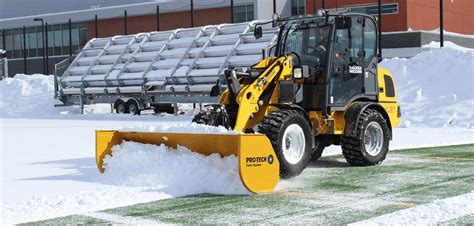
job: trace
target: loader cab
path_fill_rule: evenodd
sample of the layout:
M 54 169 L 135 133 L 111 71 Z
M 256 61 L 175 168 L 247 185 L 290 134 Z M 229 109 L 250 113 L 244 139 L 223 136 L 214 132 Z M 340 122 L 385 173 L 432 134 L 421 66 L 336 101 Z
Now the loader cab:
M 370 16 L 359 14 L 348 14 L 335 18 L 335 27 L 330 58 L 331 65 L 327 75 L 328 86 L 327 99 L 327 107 L 335 109 L 345 109 L 347 105 L 358 99 L 377 101 L 377 66 L 378 62 L 377 47 L 377 32 L 375 20 Z
M 377 30 L 374 18 L 367 15 L 351 13 L 336 15 L 326 15 L 292 20 L 288 21 L 280 27 L 280 33 L 276 52 L 276 56 L 294 55 L 294 65 L 307 65 L 309 69 L 309 77 L 305 79 L 303 86 L 304 97 L 300 105 L 307 110 L 324 110 L 328 112 L 335 110 L 343 110 L 352 102 L 357 99 L 372 100 L 377 101 Z

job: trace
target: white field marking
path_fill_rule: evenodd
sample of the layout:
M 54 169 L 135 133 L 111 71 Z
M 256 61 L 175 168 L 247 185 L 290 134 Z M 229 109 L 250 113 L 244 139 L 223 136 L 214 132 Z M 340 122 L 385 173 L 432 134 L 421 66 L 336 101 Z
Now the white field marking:
M 436 200 L 430 203 L 421 205 L 414 207 L 405 209 L 388 214 L 362 221 L 356 222 L 349 225 L 384 225 L 388 224 L 403 225 L 431 225 L 452 220 L 458 218 L 474 214 L 474 190 L 473 192 L 457 196 L 439 200 Z
M 161 223 L 158 221 L 151 220 L 145 219 L 138 217 L 123 216 L 101 212 L 89 212 L 87 213 L 78 214 L 78 215 L 90 217 L 119 224 L 132 225 L 156 225 Z

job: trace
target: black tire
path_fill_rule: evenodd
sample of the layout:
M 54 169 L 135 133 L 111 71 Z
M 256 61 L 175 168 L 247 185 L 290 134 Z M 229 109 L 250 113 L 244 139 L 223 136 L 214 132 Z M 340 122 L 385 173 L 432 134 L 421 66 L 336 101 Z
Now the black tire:
M 313 161 L 313 162 L 318 160 L 322 155 L 323 151 L 324 150 L 326 146 L 325 145 L 316 143 L 316 147 L 314 149 L 312 154 L 311 155 L 311 161 Z
M 115 105 L 115 109 L 117 114 L 128 114 L 128 110 L 127 105 L 125 102 L 120 100 L 121 101 L 118 101 Z
M 222 126 L 228 129 L 230 128 L 228 116 L 226 112 L 225 107 L 217 105 L 213 106 L 209 106 L 207 107 L 202 111 L 195 115 L 192 121 L 193 122 L 206 125 L 218 127 L 218 126 Z
M 161 113 L 174 114 L 174 106 L 171 104 L 156 104 L 158 105 L 154 105 L 153 108 L 154 112 L 157 114 Z
M 312 147 L 311 148 L 313 136 L 310 125 L 301 111 L 289 109 L 285 109 L 283 110 L 273 111 L 266 116 L 258 126 L 258 131 L 268 137 L 271 143 L 280 163 L 280 178 L 289 178 L 300 174 L 306 167 L 311 157 Z M 297 125 L 302 131 L 304 135 L 303 142 L 304 140 L 304 149 L 301 158 L 296 158 L 298 162 L 290 161 L 290 157 L 285 156 L 283 148 L 283 142 L 285 142 L 286 148 L 291 148 L 291 139 L 283 141 L 284 133 L 290 125 Z
M 129 113 L 129 114 L 134 115 L 139 115 L 141 114 L 141 110 L 139 108 L 138 104 L 135 100 L 131 99 L 127 101 L 127 109 Z
M 341 143 L 344 157 L 349 164 L 355 166 L 367 166 L 380 164 L 386 157 L 388 151 L 390 135 L 389 136 L 390 131 L 388 124 L 384 117 L 377 111 L 372 109 L 366 109 L 360 114 L 358 123 L 355 128 L 355 137 L 351 137 L 344 135 L 341 140 Z M 375 143 L 380 145 L 380 149 L 376 148 L 375 151 L 370 151 L 373 149 L 366 150 L 366 142 L 368 142 L 370 147 L 373 142 L 369 141 L 376 141 Z M 376 125 L 380 126 L 382 134 L 376 133 L 381 135 L 370 136 L 368 131 L 374 130 L 379 131 L 379 128 L 375 129 L 371 129 Z M 382 142 L 379 138 L 383 138 Z M 373 140 L 366 140 L 370 138 Z M 369 129 L 367 127 L 371 125 Z

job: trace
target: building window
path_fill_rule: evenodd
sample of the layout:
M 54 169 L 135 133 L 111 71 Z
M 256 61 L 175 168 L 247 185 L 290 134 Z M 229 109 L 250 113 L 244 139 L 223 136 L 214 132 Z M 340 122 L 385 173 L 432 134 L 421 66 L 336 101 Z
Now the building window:
M 234 6 L 234 22 L 237 23 L 250 21 L 254 20 L 254 8 L 252 4 L 248 5 L 246 5 Z
M 48 52 L 50 56 L 64 56 L 69 55 L 69 24 L 61 24 L 59 25 L 48 25 Z M 3 46 L 2 33 L 0 33 L 0 48 L 7 50 L 7 58 L 22 58 L 24 53 L 23 50 L 23 28 L 18 28 L 16 29 L 5 29 L 5 46 Z M 43 54 L 43 38 L 41 25 L 37 27 L 31 27 L 26 29 L 26 39 L 27 57 L 41 57 Z M 74 54 L 87 43 L 87 23 L 73 23 L 71 32 L 72 36 L 72 50 Z
M 352 11 L 350 12 L 362 13 L 370 15 L 377 15 L 378 13 L 378 6 L 376 5 L 372 5 L 368 6 L 364 6 L 352 7 L 347 7 Z M 382 14 L 398 14 L 398 3 L 393 3 L 391 4 L 382 4 Z
M 305 0 L 292 0 L 291 3 L 292 15 L 304 15 L 306 14 L 305 9 Z

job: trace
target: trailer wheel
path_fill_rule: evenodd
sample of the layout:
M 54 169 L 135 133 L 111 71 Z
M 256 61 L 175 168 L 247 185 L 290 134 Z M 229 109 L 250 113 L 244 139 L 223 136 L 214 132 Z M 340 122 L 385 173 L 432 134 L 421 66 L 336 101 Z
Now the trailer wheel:
M 121 100 L 117 100 L 115 104 L 115 109 L 117 114 L 124 114 L 128 113 L 128 111 L 127 106 L 125 102 Z
M 140 115 L 141 111 L 139 108 L 138 104 L 135 100 L 131 99 L 127 101 L 127 106 L 128 112 L 132 115 Z
M 289 178 L 300 174 L 306 167 L 311 157 L 311 149 L 312 137 L 310 125 L 301 112 L 297 110 L 287 109 L 274 111 L 266 115 L 258 127 L 258 131 L 266 135 L 270 140 L 280 163 L 280 178 Z
M 377 111 L 372 109 L 366 109 L 360 114 L 358 123 L 355 128 L 355 137 L 351 137 L 344 135 L 341 140 L 343 154 L 346 160 L 350 165 L 357 166 L 367 166 L 379 164 L 386 158 L 389 146 L 389 129 L 388 124 L 384 117 Z

